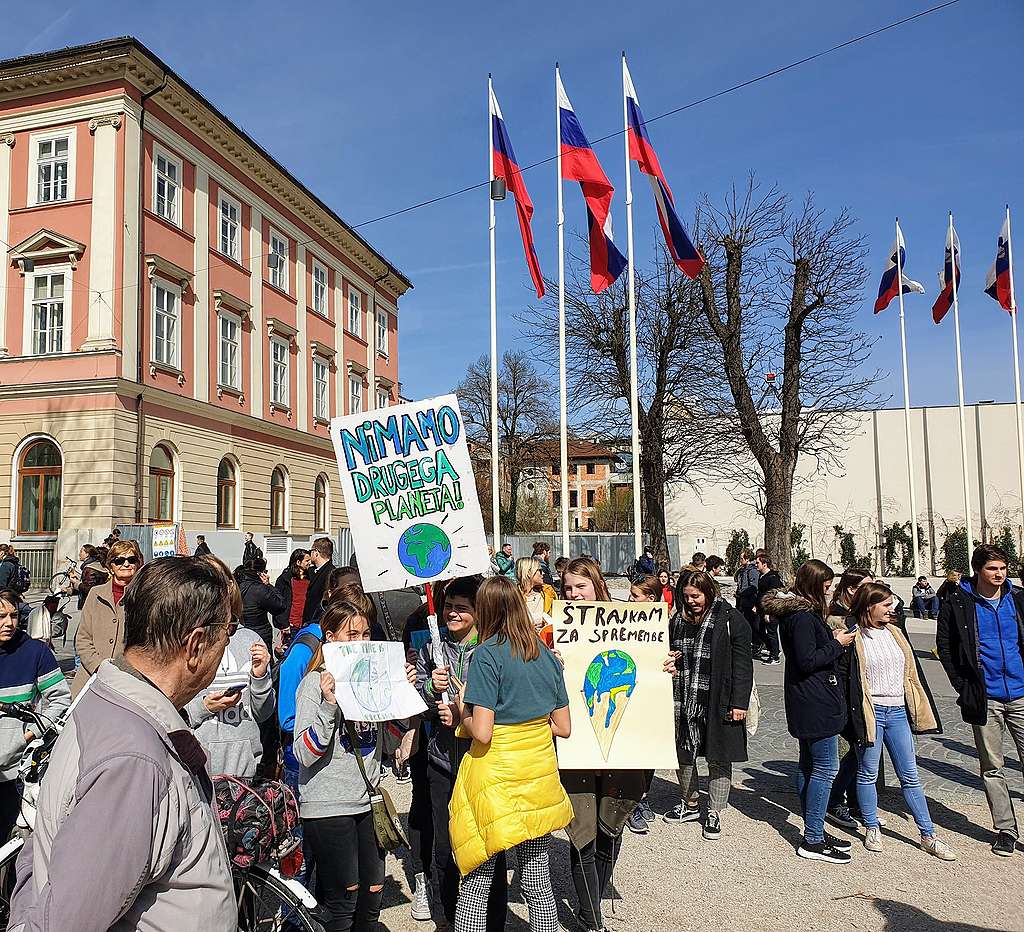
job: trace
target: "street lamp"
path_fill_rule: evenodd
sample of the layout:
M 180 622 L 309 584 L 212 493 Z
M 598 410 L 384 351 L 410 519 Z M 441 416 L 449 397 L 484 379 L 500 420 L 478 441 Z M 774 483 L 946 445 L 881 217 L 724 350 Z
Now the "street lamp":
M 490 183 L 490 198 L 494 201 L 501 201 L 506 199 L 507 186 L 503 178 L 493 178 Z

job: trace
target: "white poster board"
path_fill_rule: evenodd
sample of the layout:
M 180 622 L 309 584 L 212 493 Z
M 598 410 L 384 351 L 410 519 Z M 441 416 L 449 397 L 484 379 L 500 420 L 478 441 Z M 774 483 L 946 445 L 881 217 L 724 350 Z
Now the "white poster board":
M 171 556 L 175 556 L 177 552 L 178 525 L 174 524 L 154 526 L 152 530 L 152 547 L 153 559 Z
M 406 663 L 404 646 L 400 642 L 380 641 L 355 641 L 351 642 L 332 642 L 325 644 L 323 650 L 326 669 L 334 676 L 336 684 L 335 695 L 344 717 L 351 722 L 381 722 L 407 718 L 425 711 L 426 705 L 416 689 L 407 680 L 405 670 Z
M 436 580 L 486 572 L 490 562 L 463 421 L 456 396 L 453 394 L 333 419 L 331 428 L 345 503 L 365 592 L 399 589 Z
M 670 650 L 668 631 L 668 607 L 666 603 L 592 602 L 557 602 L 552 609 L 554 647 L 562 656 L 572 724 L 571 737 L 557 740 L 559 769 L 676 769 L 678 765 L 675 738 L 672 677 L 662 669 Z

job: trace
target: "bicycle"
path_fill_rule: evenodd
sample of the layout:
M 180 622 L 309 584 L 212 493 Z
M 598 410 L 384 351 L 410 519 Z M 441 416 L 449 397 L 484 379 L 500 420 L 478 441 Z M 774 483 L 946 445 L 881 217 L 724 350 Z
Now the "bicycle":
M 63 594 L 73 592 L 72 578 L 77 579 L 78 575 L 77 570 L 78 562 L 69 556 L 64 559 L 66 564 L 64 569 L 51 577 L 49 584 L 49 592 L 56 594 Z

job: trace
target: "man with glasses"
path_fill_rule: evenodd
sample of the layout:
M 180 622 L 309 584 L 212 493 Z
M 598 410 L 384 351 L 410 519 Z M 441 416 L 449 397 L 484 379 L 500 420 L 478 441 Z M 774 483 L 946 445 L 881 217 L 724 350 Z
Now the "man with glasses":
M 124 655 L 103 661 L 57 742 L 40 793 L 34 831 L 19 858 L 10 925 L 11 932 L 33 932 L 44 929 L 146 930 L 178 932 L 185 927 L 220 932 L 238 928 L 231 869 L 216 812 L 205 753 L 181 716 L 183 707 L 212 683 L 228 641 L 228 628 L 241 609 L 236 589 L 224 570 L 208 559 L 169 556 L 142 568 L 124 596 Z

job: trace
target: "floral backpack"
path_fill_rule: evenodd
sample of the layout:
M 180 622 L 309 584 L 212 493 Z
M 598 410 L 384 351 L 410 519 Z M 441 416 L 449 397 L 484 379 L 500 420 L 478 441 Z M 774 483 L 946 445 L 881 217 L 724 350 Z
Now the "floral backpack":
M 299 844 L 293 833 L 298 823 L 298 806 L 292 789 L 280 781 L 264 780 L 246 781 L 227 774 L 213 777 L 217 809 L 230 859 L 236 866 L 245 869 L 257 864 L 264 864 L 277 861 L 289 855 Z

